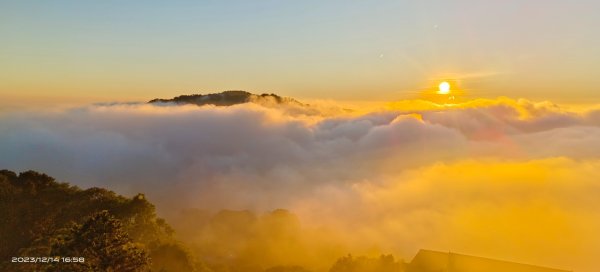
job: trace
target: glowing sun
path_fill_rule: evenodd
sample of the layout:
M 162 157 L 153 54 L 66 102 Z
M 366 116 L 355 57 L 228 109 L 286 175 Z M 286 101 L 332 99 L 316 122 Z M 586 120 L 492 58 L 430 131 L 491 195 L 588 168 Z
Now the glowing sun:
M 440 94 L 449 94 L 450 92 L 450 84 L 448 82 L 444 81 L 445 82 L 440 83 L 438 87 L 439 89 L 437 93 Z

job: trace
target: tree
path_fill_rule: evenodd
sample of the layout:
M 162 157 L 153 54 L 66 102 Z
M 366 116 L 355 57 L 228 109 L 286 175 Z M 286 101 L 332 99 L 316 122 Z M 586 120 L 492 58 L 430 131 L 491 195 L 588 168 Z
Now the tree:
M 310 272 L 310 271 L 300 266 L 294 265 L 290 266 L 275 266 L 267 269 L 263 272 Z
M 85 262 L 61 263 L 53 263 L 49 271 L 64 271 L 65 268 L 71 271 L 89 271 L 126 272 L 149 271 L 150 259 L 145 250 L 138 244 L 133 243 L 125 231 L 121 222 L 106 211 L 102 211 L 93 215 L 82 224 L 76 224 L 69 230 L 65 236 L 58 239 L 51 247 L 51 256 L 74 257 L 85 257 Z
M 191 272 L 195 271 L 200 272 L 208 272 L 212 271 L 202 262 L 195 262 L 187 249 L 180 244 L 174 243 L 162 244 L 151 250 L 150 256 L 152 260 L 152 271 L 171 272 L 187 271 Z
M 74 235 L 72 226 L 84 226 L 93 215 L 105 210 L 119 222 L 119 231 L 125 233 L 131 242 L 139 249 L 144 249 L 150 256 L 160 260 L 157 265 L 150 268 L 154 271 L 178 271 L 178 262 L 193 263 L 197 269 L 188 271 L 203 271 L 203 264 L 194 260 L 189 254 L 167 254 L 163 256 L 153 251 L 165 251 L 163 245 L 178 244 L 173 237 L 173 230 L 165 220 L 157 217 L 154 205 L 148 201 L 142 193 L 130 198 L 121 196 L 109 190 L 101 188 L 91 188 L 84 190 L 72 185 L 55 181 L 52 177 L 33 171 L 27 171 L 19 174 L 6 170 L 0 170 L 0 236 L 2 240 L 0 244 L 0 260 L 7 260 L 15 256 L 52 256 L 51 251 L 57 249 L 59 241 L 65 242 L 66 237 Z M 29 263 L 16 263 L 0 261 L 0 271 L 43 271 L 51 266 L 47 264 Z M 105 220 L 105 223 L 112 224 L 114 220 Z M 70 271 L 74 264 L 70 264 L 66 271 Z M 178 260 L 168 260 L 173 257 Z
M 401 272 L 405 271 L 405 264 L 400 260 L 396 262 L 392 255 L 382 255 L 378 258 L 359 257 L 355 258 L 350 255 L 339 258 L 334 265 L 330 268 L 329 272 Z

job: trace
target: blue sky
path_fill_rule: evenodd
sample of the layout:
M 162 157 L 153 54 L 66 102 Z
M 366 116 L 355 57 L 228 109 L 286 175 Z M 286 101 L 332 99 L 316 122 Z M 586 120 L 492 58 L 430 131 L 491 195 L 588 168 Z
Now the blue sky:
M 4 38 L 0 48 L 0 94 L 15 99 L 37 97 L 64 99 L 78 98 L 91 100 L 122 99 L 144 99 L 158 96 L 167 97 L 183 93 L 243 89 L 256 92 L 274 92 L 297 97 L 354 100 L 391 100 L 408 98 L 444 79 L 456 80 L 473 97 L 511 96 L 574 102 L 600 98 L 596 70 L 600 62 L 600 45 L 597 31 L 600 21 L 594 13 L 600 5 L 589 1 L 294 1 L 1 1 L 0 6 L 0 35 Z

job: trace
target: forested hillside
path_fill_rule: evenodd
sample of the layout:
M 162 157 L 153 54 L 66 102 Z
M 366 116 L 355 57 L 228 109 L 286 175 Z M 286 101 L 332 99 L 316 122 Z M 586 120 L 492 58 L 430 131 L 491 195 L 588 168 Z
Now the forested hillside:
M 52 177 L 32 171 L 23 172 L 18 175 L 3 169 L 0 173 L 0 235 L 2 242 L 0 249 L 0 271 L 149 271 L 203 271 L 201 264 L 195 263 L 185 249 L 172 238 L 173 230 L 163 219 L 157 218 L 154 206 L 146 200 L 143 194 L 139 194 L 130 199 L 101 188 L 92 188 L 84 190 L 68 184 L 56 182 Z M 57 262 L 53 261 L 48 263 L 12 262 L 12 257 L 48 257 L 52 256 L 71 257 L 85 257 L 84 262 Z
M 187 104 L 192 104 L 200 106 L 204 105 L 227 106 L 252 102 L 265 103 L 286 104 L 290 104 L 300 106 L 305 106 L 305 105 L 292 98 L 284 97 L 274 94 L 254 94 L 249 92 L 238 90 L 231 90 L 219 93 L 187 95 L 178 96 L 171 99 L 161 99 L 157 98 L 150 101 L 147 103 L 164 103 Z
M 57 182 L 50 176 L 30 170 L 19 174 L 4 169 L 0 173 L 0 245 L 0 271 L 41 271 L 48 272 L 71 271 L 104 271 L 127 272 L 131 271 L 190 272 L 301 272 L 313 271 L 316 263 L 326 263 L 319 271 L 344 272 L 379 272 L 404 271 L 403 262 L 389 255 L 373 258 L 342 256 L 340 248 L 321 236 L 308 236 L 303 232 L 299 221 L 293 213 L 285 210 L 277 210 L 261 215 L 248 211 L 234 211 L 224 210 L 214 213 L 198 210 L 181 213 L 180 218 L 176 220 L 180 238 L 185 245 L 175 239 L 175 230 L 163 219 L 157 217 L 154 206 L 141 194 L 128 198 L 102 188 L 83 189 L 64 183 Z

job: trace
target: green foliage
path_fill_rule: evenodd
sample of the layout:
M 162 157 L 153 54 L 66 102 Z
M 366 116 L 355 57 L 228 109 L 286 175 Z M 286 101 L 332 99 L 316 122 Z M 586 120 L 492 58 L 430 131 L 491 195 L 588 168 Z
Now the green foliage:
M 276 266 L 265 270 L 264 272 L 310 272 L 310 271 L 300 266 Z
M 0 260 L 9 260 L 13 257 L 41 256 L 84 257 L 85 263 L 61 263 L 41 264 L 0 262 L 0 271 L 122 271 L 201 272 L 309 272 L 297 263 L 309 268 L 328 267 L 342 250 L 328 243 L 326 235 L 304 233 L 295 215 L 285 210 L 277 210 L 261 215 L 248 211 L 233 211 L 225 210 L 215 213 L 196 210 L 187 212 L 178 222 L 178 234 L 201 261 L 195 261 L 188 249 L 174 239 L 174 231 L 163 219 L 157 218 L 154 206 L 141 193 L 129 199 L 102 188 L 83 189 L 64 183 L 56 182 L 52 177 L 32 171 L 23 172 L 18 175 L 3 169 L 0 173 Z M 329 271 L 334 272 L 404 272 L 404 264 L 388 255 L 375 258 L 345 256 L 338 259 Z
M 109 272 L 116 271 L 130 272 L 145 271 L 149 271 L 150 259 L 142 245 L 133 243 L 120 221 L 106 211 L 102 211 L 93 215 L 82 224 L 75 224 L 64 237 L 62 237 L 51 245 L 50 256 L 72 256 L 74 257 L 85 256 L 85 262 L 67 263 L 60 263 L 54 264 L 46 271 L 105 271 Z
M 3 169 L 0 173 L 0 235 L 2 242 L 0 246 L 0 260 L 9 260 L 13 257 L 36 256 L 53 256 L 52 254 L 81 254 L 69 257 L 84 256 L 87 264 L 103 268 L 107 260 L 130 263 L 133 268 L 111 265 L 119 268 L 114 271 L 139 271 L 148 265 L 142 265 L 147 258 L 160 256 L 154 251 L 163 251 L 166 244 L 177 244 L 173 237 L 173 229 L 162 219 L 156 217 L 155 208 L 141 193 L 130 199 L 101 188 L 92 188 L 84 190 L 66 183 L 58 183 L 51 177 L 31 170 L 18 174 Z M 167 257 L 162 257 L 158 263 L 160 267 L 151 266 L 152 271 L 182 271 L 177 268 L 181 266 L 192 268 L 186 271 L 201 271 L 202 264 L 196 264 L 189 254 L 182 255 L 170 254 L 178 261 L 169 261 Z M 41 269 L 32 264 L 2 262 L 0 264 L 0 271 L 32 271 Z M 174 268 L 167 265 L 178 263 Z
M 200 106 L 205 105 L 228 106 L 256 101 L 269 101 L 280 104 L 285 103 L 301 106 L 305 105 L 292 98 L 282 97 L 275 94 L 268 94 L 264 93 L 259 95 L 250 93 L 245 91 L 235 90 L 231 90 L 218 93 L 213 93 L 204 95 L 200 94 L 178 96 L 171 99 L 153 99 L 147 103 L 165 103 L 188 104 L 194 104 Z
M 378 258 L 359 257 L 355 258 L 350 255 L 337 259 L 334 265 L 330 268 L 329 272 L 401 272 L 405 271 L 405 264 L 401 261 L 396 261 L 392 255 L 382 255 Z
M 208 272 L 212 271 L 205 264 L 198 262 L 194 263 L 190 261 L 192 257 L 190 252 L 180 244 L 176 243 L 167 243 L 159 245 L 153 249 L 151 255 L 153 271 L 170 272 L 189 271 Z

